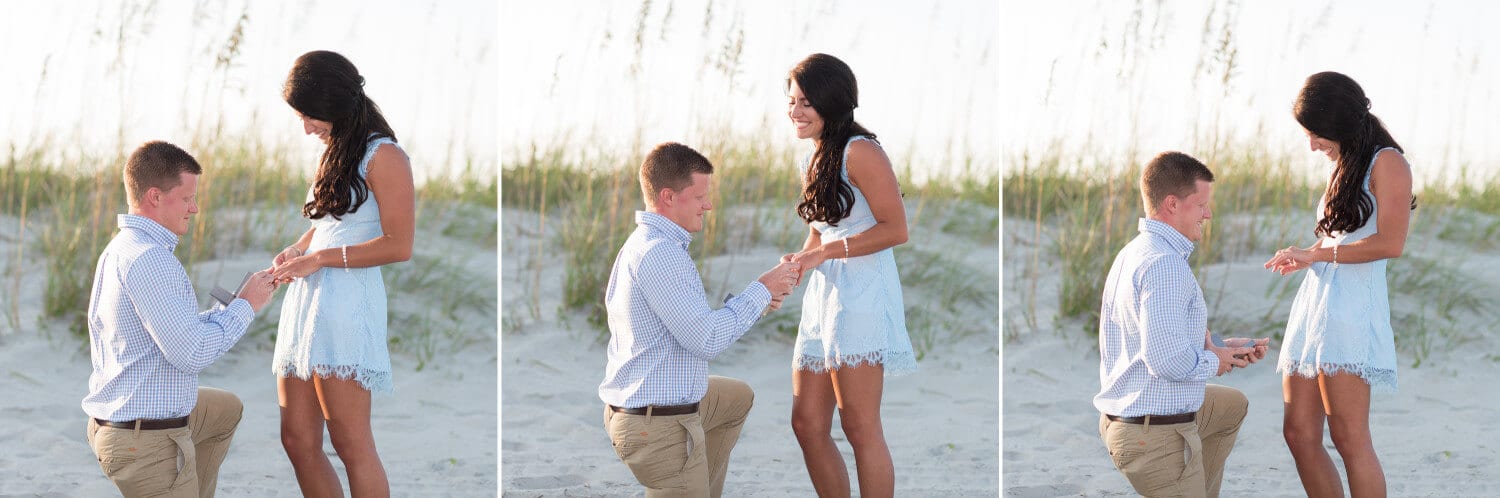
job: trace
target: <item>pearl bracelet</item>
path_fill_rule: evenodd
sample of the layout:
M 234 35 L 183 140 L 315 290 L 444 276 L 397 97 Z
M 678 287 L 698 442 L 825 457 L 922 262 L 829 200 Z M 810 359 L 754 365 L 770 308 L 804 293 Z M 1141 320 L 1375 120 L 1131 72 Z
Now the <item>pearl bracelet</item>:
M 844 251 L 844 257 L 845 259 L 849 258 L 849 254 L 848 239 L 844 238 L 845 239 L 841 239 L 843 243 Z
M 346 272 L 349 272 L 349 269 L 347 257 L 347 245 L 343 245 L 345 246 L 341 246 L 341 253 L 343 261 L 343 265 Z

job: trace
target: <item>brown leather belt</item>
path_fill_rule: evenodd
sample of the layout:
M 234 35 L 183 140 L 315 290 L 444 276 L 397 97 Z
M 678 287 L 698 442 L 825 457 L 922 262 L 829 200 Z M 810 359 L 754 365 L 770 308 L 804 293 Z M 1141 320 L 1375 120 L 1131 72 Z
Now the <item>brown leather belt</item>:
M 634 415 L 654 415 L 665 416 L 689 414 L 698 412 L 699 403 L 690 403 L 692 404 L 679 405 L 651 406 L 635 408 L 624 408 L 611 405 L 607 405 L 612 412 Z
M 1148 423 L 1166 425 L 1193 422 L 1196 414 L 1192 412 L 1174 415 L 1150 415 L 1138 417 L 1120 417 L 1112 415 L 1105 415 L 1109 420 L 1123 423 L 1140 425 Z
M 136 429 L 139 422 L 139 430 L 155 430 L 172 429 L 184 427 L 188 425 L 188 417 L 184 416 L 179 418 L 152 420 L 137 420 L 118 422 L 94 418 L 94 421 L 101 426 L 128 429 Z

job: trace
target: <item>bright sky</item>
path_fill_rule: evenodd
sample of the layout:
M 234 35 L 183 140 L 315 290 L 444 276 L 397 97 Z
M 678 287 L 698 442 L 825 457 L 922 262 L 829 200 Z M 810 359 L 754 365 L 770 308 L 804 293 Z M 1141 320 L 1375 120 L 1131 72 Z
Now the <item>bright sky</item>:
M 849 63 L 858 78 L 861 104 L 855 118 L 879 135 L 892 157 L 919 176 L 958 169 L 956 158 L 973 157 L 977 168 L 997 169 L 998 51 L 997 2 L 981 0 L 926 3 L 840 0 L 764 2 L 715 0 L 686 0 L 649 2 L 639 59 L 634 45 L 643 2 L 598 0 L 571 2 L 503 2 L 501 46 L 526 48 L 502 51 L 501 108 L 507 122 L 501 138 L 508 156 L 528 149 L 532 143 L 565 143 L 598 151 L 627 152 L 638 135 L 643 148 L 668 139 L 692 144 L 722 137 L 755 136 L 799 146 L 785 117 L 784 83 L 788 69 L 811 52 L 827 52 Z M 725 46 L 740 46 L 738 63 L 720 65 Z
M 1316 154 L 1307 152 L 1303 132 L 1290 115 L 1290 106 L 1306 76 L 1326 69 L 1347 73 L 1362 85 L 1376 113 L 1407 151 L 1419 181 L 1429 181 L 1465 167 L 1500 174 L 1500 151 L 1495 142 L 1499 74 L 1500 38 L 1493 34 L 1500 10 L 1493 2 L 1376 0 L 1362 2 L 1270 0 L 1237 3 L 1170 0 L 1158 3 L 1073 0 L 1022 2 L 1007 0 L 1001 7 L 1004 79 L 1000 136 L 1008 168 L 1023 151 L 1034 157 L 1056 142 L 1068 157 L 1081 157 L 1086 164 L 1101 158 L 1118 162 L 1135 143 L 1143 159 L 1160 150 L 1207 151 L 1206 139 L 1216 117 L 1224 133 L 1311 164 L 1321 164 Z M 1222 39 L 1227 11 L 1237 12 L 1230 30 L 1237 61 L 1227 92 L 1220 80 L 1222 64 L 1212 61 L 1212 43 Z M 1142 13 L 1135 36 L 1125 35 L 1138 6 Z M 1204 43 L 1205 23 L 1210 27 L 1209 43 Z
M 8 3 L 0 20 L 0 63 L 6 74 L 0 84 L 0 144 L 29 147 L 47 140 L 105 154 L 155 138 L 186 144 L 196 131 L 208 129 L 222 116 L 226 132 L 250 131 L 273 143 L 287 143 L 316 152 L 322 145 L 303 134 L 299 120 L 280 98 L 281 85 L 296 56 L 310 50 L 330 49 L 348 56 L 367 79 L 366 92 L 378 103 L 412 158 L 418 177 L 461 168 L 466 157 L 487 168 L 496 168 L 497 6 L 494 0 L 421 1 L 375 0 L 360 3 L 280 0 L 205 2 L 166 0 L 157 2 L 94 0 L 90 1 Z M 241 14 L 249 15 L 238 54 L 228 70 L 216 70 L 215 63 Z

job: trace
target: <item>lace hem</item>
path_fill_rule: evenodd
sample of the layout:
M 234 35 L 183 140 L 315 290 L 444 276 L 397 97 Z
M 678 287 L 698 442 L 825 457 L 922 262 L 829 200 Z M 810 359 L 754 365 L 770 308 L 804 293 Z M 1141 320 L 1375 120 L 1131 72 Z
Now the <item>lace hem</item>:
M 1385 369 L 1368 367 L 1361 364 L 1309 363 L 1289 360 L 1280 362 L 1277 369 L 1280 373 L 1312 379 L 1317 377 L 1320 373 L 1328 375 L 1347 373 L 1356 375 L 1370 385 L 1373 390 L 1383 392 L 1395 392 L 1398 388 L 1396 369 Z
M 821 373 L 844 368 L 871 365 L 882 365 L 884 369 L 884 376 L 889 377 L 909 374 L 918 370 L 913 352 L 901 352 L 889 354 L 885 351 L 876 351 L 868 353 L 830 357 L 825 357 L 802 355 L 796 355 L 793 362 L 793 369 Z
M 279 377 L 293 377 L 303 380 L 309 380 L 313 375 L 326 378 L 334 378 L 344 380 L 354 379 L 365 389 L 370 392 L 389 393 L 393 392 L 391 373 L 372 370 L 353 365 L 315 365 L 308 369 L 297 368 L 289 364 L 277 367 L 274 373 Z

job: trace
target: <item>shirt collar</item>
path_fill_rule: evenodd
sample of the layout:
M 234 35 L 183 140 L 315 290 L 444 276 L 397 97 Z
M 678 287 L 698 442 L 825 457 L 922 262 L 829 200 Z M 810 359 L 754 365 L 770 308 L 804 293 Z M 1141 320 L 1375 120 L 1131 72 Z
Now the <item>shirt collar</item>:
M 138 230 L 144 234 L 146 239 L 161 245 L 171 251 L 175 251 L 175 247 L 179 242 L 178 236 L 154 220 L 143 216 L 131 214 L 118 214 L 117 223 L 121 230 L 128 229 Z
M 662 215 L 647 211 L 636 211 L 636 224 L 661 232 L 668 239 L 679 244 L 686 250 L 691 241 L 691 234 L 679 225 Z
M 1178 253 L 1185 259 L 1195 250 L 1195 244 L 1174 228 L 1164 222 L 1147 218 L 1141 218 L 1138 224 L 1139 232 L 1156 236 L 1164 240 L 1172 250 Z

